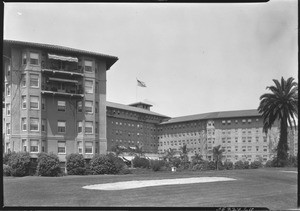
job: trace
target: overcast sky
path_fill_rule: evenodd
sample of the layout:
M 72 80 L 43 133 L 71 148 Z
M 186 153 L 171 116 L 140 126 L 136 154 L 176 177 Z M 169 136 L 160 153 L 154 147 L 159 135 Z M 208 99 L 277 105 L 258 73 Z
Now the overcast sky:
M 128 104 L 138 101 L 143 101 L 153 104 L 152 111 L 172 117 L 218 111 L 253 109 L 258 108 L 260 95 L 267 92 L 266 87 L 273 84 L 272 79 L 294 77 L 298 82 L 298 28 L 297 0 L 272 0 L 268 3 L 234 4 L 225 4 L 181 3 L 177 4 L 158 3 L 122 4 L 102 3 L 68 4 L 54 3 L 50 4 L 34 3 L 5 3 L 4 24 L 4 39 L 8 39 L 51 44 L 59 45 L 117 56 L 119 60 L 107 71 L 107 101 Z M 137 87 L 136 78 L 146 83 L 146 88 Z

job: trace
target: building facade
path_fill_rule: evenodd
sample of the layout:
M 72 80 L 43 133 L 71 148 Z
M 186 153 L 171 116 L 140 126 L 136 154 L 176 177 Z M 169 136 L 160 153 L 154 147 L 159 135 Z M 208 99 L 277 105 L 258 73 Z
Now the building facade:
M 190 158 L 197 153 L 202 155 L 204 159 L 213 160 L 212 148 L 219 145 L 224 149 L 223 160 L 235 162 L 239 160 L 250 161 L 258 160 L 267 161 L 274 156 L 279 137 L 279 126 L 277 122 L 266 135 L 263 131 L 263 120 L 257 110 L 248 110 L 216 112 L 172 118 L 149 110 L 152 105 L 141 102 L 125 105 L 106 101 L 106 72 L 118 59 L 117 57 L 86 51 L 59 46 L 8 40 L 4 40 L 3 57 L 3 91 L 3 146 L 4 152 L 17 151 L 27 151 L 34 158 L 41 152 L 52 152 L 58 155 L 61 162 L 64 163 L 66 155 L 73 153 L 80 153 L 88 160 L 96 154 L 105 154 L 116 144 L 127 148 L 139 146 L 147 153 L 158 154 L 161 158 L 170 148 L 179 151 L 183 145 L 187 146 Z M 289 128 L 289 154 L 298 155 L 298 128 Z
M 40 152 L 52 152 L 58 155 L 61 161 L 65 161 L 66 155 L 71 153 L 78 152 L 83 154 L 85 158 L 90 158 L 95 154 L 99 153 L 104 154 L 107 150 L 106 127 L 106 72 L 118 59 L 117 57 L 59 46 L 25 42 L 8 40 L 4 40 L 3 55 L 3 65 L 4 91 L 5 89 L 3 120 L 4 137 L 3 144 L 6 152 L 13 151 L 28 151 L 33 158 Z

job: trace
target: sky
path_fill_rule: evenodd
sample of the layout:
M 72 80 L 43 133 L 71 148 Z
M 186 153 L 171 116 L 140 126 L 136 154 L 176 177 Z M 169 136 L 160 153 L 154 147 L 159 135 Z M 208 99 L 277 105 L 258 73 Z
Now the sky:
M 5 3 L 4 10 L 4 39 L 53 44 L 116 56 L 120 59 L 107 71 L 107 101 L 125 104 L 129 104 L 140 101 L 152 104 L 152 111 L 172 117 L 184 116 L 209 112 L 251 109 L 256 109 L 259 104 L 259 97 L 268 91 L 266 87 L 275 84 L 271 80 L 292 77 L 298 82 L 298 27 L 297 0 L 272 0 L 267 3 L 137 3 Z M 147 87 L 138 87 L 136 79 L 143 81 Z

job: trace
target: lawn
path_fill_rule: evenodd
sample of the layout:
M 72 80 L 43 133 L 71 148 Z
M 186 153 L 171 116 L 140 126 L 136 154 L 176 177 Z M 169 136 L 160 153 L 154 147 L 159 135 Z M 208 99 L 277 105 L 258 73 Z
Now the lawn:
M 297 207 L 297 173 L 283 171 L 297 171 L 297 168 L 284 169 L 260 169 L 196 172 L 187 171 L 185 172 L 156 172 L 146 171 L 140 174 L 118 175 L 67 176 L 53 178 L 51 177 L 24 177 L 20 178 L 12 177 L 4 177 L 4 206 L 57 206 L 61 207 L 65 206 L 104 207 L 175 207 L 235 207 L 239 206 L 246 207 L 267 207 L 272 210 L 277 209 L 292 209 Z M 173 185 L 149 187 L 134 189 L 113 191 L 93 190 L 83 189 L 82 186 L 104 183 L 137 180 L 172 179 L 176 178 L 201 177 L 201 176 L 210 177 L 229 177 L 237 180 L 219 182 Z

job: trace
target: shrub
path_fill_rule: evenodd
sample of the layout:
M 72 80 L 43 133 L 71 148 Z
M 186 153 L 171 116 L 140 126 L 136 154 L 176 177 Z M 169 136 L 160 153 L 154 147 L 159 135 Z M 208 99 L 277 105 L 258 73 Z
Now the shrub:
M 298 161 L 297 156 L 294 156 L 290 155 L 288 159 L 287 166 L 292 167 L 298 167 Z
M 250 167 L 249 161 L 245 161 L 244 163 L 244 167 L 245 169 L 249 169 Z
M 181 159 L 179 158 L 174 158 L 172 161 L 172 165 L 177 168 L 179 167 L 181 163 Z
M 82 154 L 73 153 L 66 156 L 66 167 L 68 175 L 84 175 L 86 170 L 85 165 L 85 160 Z
M 234 168 L 237 169 L 244 169 L 245 168 L 244 163 L 244 162 L 240 160 L 236 162 L 235 161 Z
M 145 158 L 141 158 L 137 156 L 134 156 L 136 157 L 132 160 L 133 164 L 133 167 L 140 168 L 149 168 L 150 164 L 149 160 Z
M 251 169 L 255 169 L 260 168 L 262 167 L 262 163 L 259 161 L 253 161 L 255 162 L 251 162 L 250 167 Z
M 13 153 L 4 153 L 3 156 L 3 164 L 9 165 L 8 164 L 9 160 L 12 154 L 15 154 L 15 152 L 11 152 Z
M 164 165 L 164 161 L 160 160 L 150 160 L 150 167 L 153 171 L 157 171 L 161 170 Z
M 118 173 L 117 169 L 114 163 L 110 160 L 108 156 L 102 155 L 96 155 L 91 159 L 90 164 L 90 168 L 93 172 L 94 175 L 99 174 L 114 174 Z
M 130 169 L 126 168 L 123 169 L 118 173 L 123 174 L 132 174 L 132 171 Z
M 125 162 L 120 158 L 115 155 L 116 154 L 110 153 L 107 156 L 110 160 L 111 161 L 113 162 L 117 170 L 117 174 L 118 173 L 122 170 L 126 168 L 127 168 L 127 166 Z
M 30 160 L 30 156 L 29 153 L 21 152 L 17 152 L 19 153 L 11 153 L 10 158 L 9 156 L 8 164 L 11 168 L 11 176 L 25 176 L 29 175 Z
M 216 169 L 215 166 L 216 168 L 215 163 L 214 161 L 209 161 L 207 168 L 207 170 L 214 170 Z
M 272 167 L 272 160 L 268 160 L 265 164 L 265 167 Z
M 224 164 L 224 168 L 227 170 L 232 170 L 233 168 L 233 162 L 229 161 L 225 161 Z
M 11 167 L 5 164 L 3 164 L 3 176 L 10 176 L 11 174 Z
M 37 169 L 37 175 L 42 176 L 59 176 L 61 172 L 61 170 L 59 164 L 59 160 L 58 156 L 52 153 L 49 154 L 45 153 L 40 153 L 39 155 L 38 153 L 37 164 L 38 162 Z

